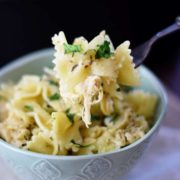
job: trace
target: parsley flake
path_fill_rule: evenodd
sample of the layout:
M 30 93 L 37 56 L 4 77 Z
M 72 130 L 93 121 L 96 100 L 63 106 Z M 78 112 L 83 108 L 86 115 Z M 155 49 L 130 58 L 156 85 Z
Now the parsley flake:
M 71 123 L 73 124 L 74 122 L 74 114 L 70 113 L 70 109 L 69 109 L 67 110 L 66 111 L 66 115 Z
M 121 91 L 121 88 L 119 87 L 115 90 L 119 92 Z
M 68 54 L 77 52 L 81 52 L 82 50 L 81 45 L 71 45 L 66 43 L 62 44 L 64 45 L 65 54 Z
M 50 80 L 48 81 L 50 85 L 59 86 L 58 82 L 57 82 L 53 80 Z
M 76 141 L 72 139 L 70 142 L 77 146 L 77 147 L 82 148 L 86 148 L 90 146 L 91 144 L 86 145 L 82 145 L 78 143 L 74 142 Z
M 29 111 L 33 111 L 33 107 L 29 105 L 25 105 L 24 108 L 25 110 L 31 112 Z
M 110 58 L 112 54 L 111 50 L 109 44 L 110 46 L 110 42 L 109 42 L 105 40 L 103 44 L 98 46 L 98 48 L 96 52 L 96 57 L 95 55 L 96 59 L 105 58 Z
M 116 114 L 112 116 L 112 121 L 116 121 L 118 119 L 119 115 L 117 114 Z
M 116 115 L 107 116 L 104 120 L 105 124 L 109 124 L 111 122 L 116 122 L 118 119 L 118 114 L 114 114 Z
M 49 96 L 49 99 L 52 101 L 59 100 L 60 98 L 60 94 L 58 93 L 54 93 L 53 95 Z
M 91 115 L 91 121 L 97 121 L 101 120 L 101 117 L 96 115 Z

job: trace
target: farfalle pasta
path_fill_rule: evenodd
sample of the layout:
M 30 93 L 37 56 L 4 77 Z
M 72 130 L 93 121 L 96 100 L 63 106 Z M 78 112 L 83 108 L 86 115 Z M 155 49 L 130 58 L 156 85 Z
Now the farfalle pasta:
M 90 42 L 83 37 L 76 38 L 72 44 L 68 43 L 63 31 L 53 37 L 52 40 L 55 48 L 54 69 L 45 68 L 45 73 L 41 77 L 36 75 L 22 75 L 22 78 L 16 83 L 7 83 L 1 84 L 0 93 L 0 137 L 9 143 L 23 149 L 40 153 L 58 155 L 77 155 L 94 154 L 106 152 L 121 148 L 131 144 L 145 135 L 148 131 L 153 122 L 153 118 L 157 103 L 157 99 L 156 95 L 140 90 L 136 90 L 132 88 L 140 86 L 140 76 L 138 71 L 133 64 L 133 58 L 130 54 L 129 41 L 125 41 L 115 49 L 108 35 L 103 31 Z

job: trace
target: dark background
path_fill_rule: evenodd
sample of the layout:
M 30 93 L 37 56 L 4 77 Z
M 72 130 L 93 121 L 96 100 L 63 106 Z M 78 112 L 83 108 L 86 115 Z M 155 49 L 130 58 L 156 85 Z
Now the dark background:
M 60 30 L 63 30 L 66 34 L 67 39 L 71 42 L 74 37 L 82 35 L 86 37 L 90 40 L 102 30 L 105 29 L 116 46 L 126 39 L 130 40 L 132 48 L 140 44 L 149 38 L 158 31 L 173 23 L 176 16 L 180 15 L 180 1 L 149 1 L 132 1 L 128 0 L 124 1 L 107 0 L 86 0 L 82 1 L 74 0 L 45 1 L 41 0 L 28 1 L 8 0 L 0 1 L 0 66 L 4 65 L 16 58 L 29 52 L 51 46 L 51 37 Z M 179 83 L 180 79 L 180 31 L 179 31 L 162 39 L 155 44 L 145 64 L 150 67 L 173 91 L 180 95 L 180 87 Z

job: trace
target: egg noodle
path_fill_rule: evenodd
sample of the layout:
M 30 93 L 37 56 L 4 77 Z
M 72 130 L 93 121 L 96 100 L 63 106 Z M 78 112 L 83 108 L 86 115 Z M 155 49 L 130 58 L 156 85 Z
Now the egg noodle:
M 140 76 L 138 70 L 135 69 L 129 47 L 129 41 L 120 44 L 115 50 L 108 35 L 103 31 L 90 42 L 82 37 L 76 38 L 72 44 L 68 44 L 65 35 L 61 32 L 53 37 L 52 41 L 55 47 L 54 69 L 45 68 L 45 73 L 40 77 L 36 75 L 22 75 L 22 78 L 16 83 L 2 83 L 0 90 L 0 137 L 9 143 L 23 149 L 40 153 L 59 155 L 74 155 L 93 154 L 111 151 L 129 145 L 145 135 L 148 131 L 153 122 L 153 117 L 157 102 L 157 96 L 141 90 L 131 88 L 140 85 Z

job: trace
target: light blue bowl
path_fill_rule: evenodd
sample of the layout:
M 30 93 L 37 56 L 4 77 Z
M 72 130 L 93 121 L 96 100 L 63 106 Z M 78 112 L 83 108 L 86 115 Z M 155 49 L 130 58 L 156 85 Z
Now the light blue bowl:
M 156 94 L 159 98 L 158 106 L 156 111 L 155 118 L 156 122 L 149 132 L 142 138 L 134 143 L 122 149 L 117 150 L 112 152 L 94 155 L 76 156 L 64 156 L 46 155 L 22 150 L 12 146 L 0 139 L 0 154 L 7 162 L 12 168 L 19 177 L 23 180 L 117 180 L 121 179 L 125 175 L 127 175 L 130 170 L 136 163 L 140 158 L 154 138 L 163 119 L 167 106 L 167 99 L 165 91 L 161 83 L 158 79 L 153 73 L 143 66 L 140 67 L 140 71 L 142 79 L 142 84 L 140 88 Z M 0 83 L 10 80 L 17 81 L 24 74 L 39 74 L 39 75 L 43 73 L 43 67 L 52 65 L 53 53 L 53 49 L 47 49 L 38 51 L 22 57 L 18 59 L 12 63 L 6 66 L 0 70 Z

